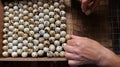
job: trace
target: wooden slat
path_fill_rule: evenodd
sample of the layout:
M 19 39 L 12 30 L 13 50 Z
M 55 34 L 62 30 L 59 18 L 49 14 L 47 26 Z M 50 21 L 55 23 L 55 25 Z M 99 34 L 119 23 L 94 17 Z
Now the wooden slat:
M 43 58 L 0 58 L 0 61 L 67 61 L 67 59 L 65 58 L 49 58 L 45 57 Z

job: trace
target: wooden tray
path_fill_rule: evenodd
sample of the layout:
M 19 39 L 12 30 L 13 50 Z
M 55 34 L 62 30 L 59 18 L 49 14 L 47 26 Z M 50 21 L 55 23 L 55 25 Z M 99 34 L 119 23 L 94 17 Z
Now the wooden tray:
M 80 5 L 77 0 L 75 1 L 72 0 L 72 2 L 69 0 L 65 0 L 67 4 L 67 33 L 76 35 L 81 36 L 88 37 L 98 41 L 102 44 L 110 49 L 111 49 L 112 43 L 111 38 L 110 40 L 111 30 L 110 23 L 108 21 L 108 11 L 107 13 L 106 5 L 104 5 L 98 6 L 101 8 L 98 10 L 93 14 L 89 16 L 83 15 L 85 14 L 81 12 Z M 41 58 L 10 58 L 12 57 L 6 58 L 2 57 L 1 52 L 2 54 L 2 44 L 3 46 L 2 42 L 3 38 L 2 40 L 3 31 L 2 33 L 3 27 L 3 16 L 4 18 L 3 13 L 4 15 L 3 6 L 1 2 L 0 3 L 0 61 L 66 61 L 66 58 L 49 58 L 45 57 Z M 106 7 L 106 8 L 105 8 L 103 7 Z

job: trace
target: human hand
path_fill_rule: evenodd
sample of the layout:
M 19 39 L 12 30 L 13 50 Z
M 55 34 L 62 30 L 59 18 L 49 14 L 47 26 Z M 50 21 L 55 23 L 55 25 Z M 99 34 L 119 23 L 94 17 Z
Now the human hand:
M 87 15 L 88 15 L 94 11 L 99 4 L 100 0 L 80 0 L 81 4 L 81 6 L 82 12 L 83 12 Z
M 114 63 L 115 61 L 113 62 L 113 60 L 117 59 L 116 58 L 116 55 L 111 51 L 104 47 L 99 43 L 94 40 L 88 38 L 75 36 L 72 36 L 72 39 L 67 41 L 68 46 L 67 44 L 64 48 L 66 52 L 65 55 L 68 60 L 68 63 L 71 65 L 75 65 L 90 64 L 96 64 L 100 66 L 105 66 L 107 67 L 108 64 L 108 67 L 113 67 L 109 65 L 113 65 L 112 63 Z

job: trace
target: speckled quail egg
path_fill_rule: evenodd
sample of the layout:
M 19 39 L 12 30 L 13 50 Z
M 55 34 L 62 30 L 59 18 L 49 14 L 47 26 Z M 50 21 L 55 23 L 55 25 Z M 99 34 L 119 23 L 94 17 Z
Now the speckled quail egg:
M 38 21 L 39 19 L 39 15 L 36 15 L 33 17 L 35 21 Z
M 55 37 L 50 37 L 49 39 L 50 43 L 54 43 L 55 39 Z
M 8 34 L 8 36 L 12 36 L 13 34 L 13 32 L 9 31 Z M 4 27 L 4 29 L 5 29 L 5 28 Z
M 43 11 L 45 15 L 49 14 L 49 10 L 48 9 L 44 9 Z
M 7 22 L 9 21 L 9 17 L 4 17 L 4 21 Z
M 47 40 L 45 40 L 44 43 L 45 46 L 49 46 L 50 44 L 51 43 Z
M 4 46 L 1 48 L 5 51 L 7 51 L 9 47 L 8 46 Z
M 49 6 L 49 4 L 48 3 L 44 3 L 43 7 L 46 8 L 50 7 Z
M 28 49 L 28 51 L 27 51 L 30 56 L 33 52 L 33 49 Z
M 38 45 L 39 44 L 39 40 L 34 39 L 33 42 L 34 45 Z
M 55 56 L 53 57 L 59 57 L 60 53 L 56 51 L 55 51 L 53 55 Z
M 63 38 L 64 37 L 66 36 L 66 31 L 61 31 L 60 34 Z
M 44 47 L 43 50 L 44 52 L 48 52 L 49 50 L 49 48 L 48 47 Z
M 23 53 L 22 49 L 18 49 L 17 52 L 18 55 L 21 55 Z
M 23 9 L 27 9 L 28 7 L 28 5 L 23 5 Z
M 18 49 L 18 47 L 17 46 L 13 46 L 12 49 L 13 51 L 17 51 Z
M 33 51 L 36 52 L 39 50 L 38 46 L 33 46 Z
M 19 25 L 19 23 L 18 22 L 14 22 L 13 25 L 13 26 L 17 28 Z
M 34 32 L 39 32 L 39 27 L 34 27 Z
M 8 28 L 11 32 L 14 28 L 14 26 L 9 26 Z
M 17 52 L 12 52 L 11 56 L 13 57 L 17 57 L 18 56 Z
M 65 51 L 61 51 L 60 53 L 60 57 L 65 57 Z
M 62 46 L 57 46 L 56 49 L 56 51 L 61 52 L 63 50 Z
M 39 49 L 43 49 L 44 48 L 44 44 L 40 43 L 38 46 Z
M 9 6 L 4 6 L 4 10 L 7 11 L 9 8 Z
M 8 47 L 11 48 L 13 47 L 13 43 L 8 43 Z
M 8 52 L 10 54 L 12 54 L 13 50 L 12 49 L 8 49 L 7 53 Z
M 53 57 L 53 52 L 52 51 L 48 51 L 47 53 L 47 57 Z
M 11 20 L 12 18 L 13 20 L 14 16 L 13 14 L 9 14 L 8 16 Z
M 12 42 L 13 41 L 13 37 L 8 37 L 8 42 Z
M 50 5 L 49 9 L 50 11 L 54 11 L 54 6 L 52 5 Z
M 55 23 L 56 26 L 60 26 L 61 25 L 61 21 L 59 20 L 58 19 Z
M 8 38 L 8 34 L 3 34 L 3 38 L 7 39 Z
M 39 24 L 39 29 L 44 29 L 44 24 Z
M 43 36 L 45 34 L 45 30 L 40 30 L 39 32 L 40 36 Z
M 44 23 L 44 19 L 42 18 L 40 18 L 39 21 L 42 25 Z
M 34 36 L 35 32 L 34 31 L 30 31 L 29 34 L 29 36 Z
M 55 34 L 55 31 L 51 30 L 49 34 L 51 35 L 49 36 L 55 36 L 56 32 Z
M 55 46 L 59 46 L 60 45 L 60 41 L 56 40 L 55 39 L 54 44 Z
M 60 38 L 60 34 L 55 34 L 55 39 L 59 39 Z
M 33 4 L 30 0 L 28 3 L 29 6 L 32 6 Z
M 18 40 L 13 40 L 12 44 L 13 42 L 13 45 L 17 45 L 18 44 Z
M 44 4 L 40 1 L 36 3 L 39 5 L 37 6 L 42 6 Z
M 61 17 L 61 22 L 64 23 L 66 22 L 66 17 Z
M 13 13 L 15 11 L 11 8 L 7 11 L 9 11 L 9 13 Z
M 33 4 L 33 8 L 35 9 L 39 7 L 38 6 L 37 4 Z
M 63 16 L 67 15 L 66 14 L 66 12 L 62 10 L 61 12 L 60 10 L 60 15 Z
M 18 43 L 18 47 L 20 50 L 23 46 L 23 43 Z
M 24 28 L 24 32 L 26 33 L 29 33 L 29 28 Z
M 55 23 L 55 19 L 54 18 L 50 18 L 49 21 L 51 23 Z
M 54 11 L 56 13 L 60 13 L 60 9 L 59 8 L 55 8 Z
M 44 26 L 47 27 L 51 24 L 50 23 L 49 21 L 44 21 Z
M 68 34 L 65 36 L 66 40 L 70 40 L 71 38 L 72 37 Z
M 33 37 L 29 37 L 27 38 L 28 42 L 32 42 L 33 41 Z
M 32 48 L 33 47 L 33 43 L 28 43 L 27 47 L 28 45 L 28 48 Z
M 38 55 L 38 53 L 36 52 L 32 52 L 31 56 L 33 57 L 37 57 Z
M 56 28 L 56 25 L 53 23 L 50 24 L 50 29 L 53 30 Z
M 33 13 L 29 13 L 28 16 L 28 17 L 32 18 L 33 17 Z
M 51 51 L 55 51 L 55 45 L 52 45 L 52 43 L 49 47 L 50 52 Z
M 22 52 L 21 56 L 23 57 L 27 57 L 28 56 L 28 52 Z
M 45 32 L 50 32 L 50 28 L 49 27 L 45 27 L 44 31 L 45 29 Z
M 18 31 L 18 36 L 23 36 L 24 34 L 24 32 L 20 31 Z
M 18 39 L 18 42 L 23 42 L 23 37 L 18 37 L 17 41 Z
M 67 28 L 66 24 L 61 24 L 60 26 L 61 30 L 66 30 L 66 26 Z
M 16 16 L 13 18 L 15 22 L 18 22 L 19 21 L 19 17 Z
M 45 21 L 48 21 L 50 17 L 48 16 L 50 15 L 45 15 L 44 18 Z
M 26 46 L 28 45 L 28 40 L 23 40 L 23 45 Z
M 66 9 L 65 8 L 65 5 L 62 4 L 58 7 L 62 10 Z
M 9 55 L 10 54 L 6 51 L 2 52 L 2 54 L 4 57 L 8 57 Z
M 58 2 L 54 2 L 54 7 L 59 7 L 59 3 Z
M 51 36 L 47 33 L 46 33 L 42 36 L 46 39 L 49 39 L 50 37 Z
M 18 35 L 16 34 L 14 34 L 12 35 L 13 39 L 17 39 L 18 37 Z
M 45 39 L 42 37 L 40 37 L 39 40 L 40 43 L 43 43 Z
M 67 40 L 63 37 L 62 37 L 59 39 L 60 43 L 65 43 L 66 41 Z
M 57 20 L 61 19 L 59 18 L 61 17 L 57 14 L 53 16 L 55 17 L 54 18 Z
M 28 47 L 27 46 L 23 46 L 22 49 L 23 51 L 27 51 L 28 49 Z
M 53 12 L 49 12 L 49 16 L 52 17 L 54 17 L 55 13 Z
M 38 7 L 38 11 L 41 12 L 43 12 L 44 8 L 45 7 L 40 6 L 42 7 Z
M 66 44 L 68 43 L 63 43 L 62 46 L 64 49 L 64 46 L 68 45 Z
M 9 33 L 10 35 L 9 30 L 8 28 L 4 28 L 3 31 L 3 32 L 7 34 L 7 32 L 9 36 Z M 10 32 L 11 32 L 11 31 L 10 30 Z M 13 34 L 13 33 L 12 32 L 12 34 Z
M 38 52 L 38 56 L 43 56 L 44 55 L 44 51 L 43 50 L 39 50 Z
M 23 31 L 24 29 L 24 25 L 19 25 L 18 28 L 19 30 Z
M 23 16 L 23 20 L 28 21 L 29 17 L 27 16 Z
M 60 33 L 61 29 L 60 27 L 56 27 L 55 29 L 56 33 Z
M 39 13 L 39 17 L 42 18 L 44 17 L 44 13 Z

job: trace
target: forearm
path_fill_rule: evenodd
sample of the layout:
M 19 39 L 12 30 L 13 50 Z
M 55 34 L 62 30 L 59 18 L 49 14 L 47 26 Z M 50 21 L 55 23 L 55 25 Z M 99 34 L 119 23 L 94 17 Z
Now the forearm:
M 103 67 L 120 67 L 120 57 L 109 50 L 107 50 L 104 54 L 102 58 L 99 60 L 101 60 L 99 64 L 98 65 L 98 66 Z

